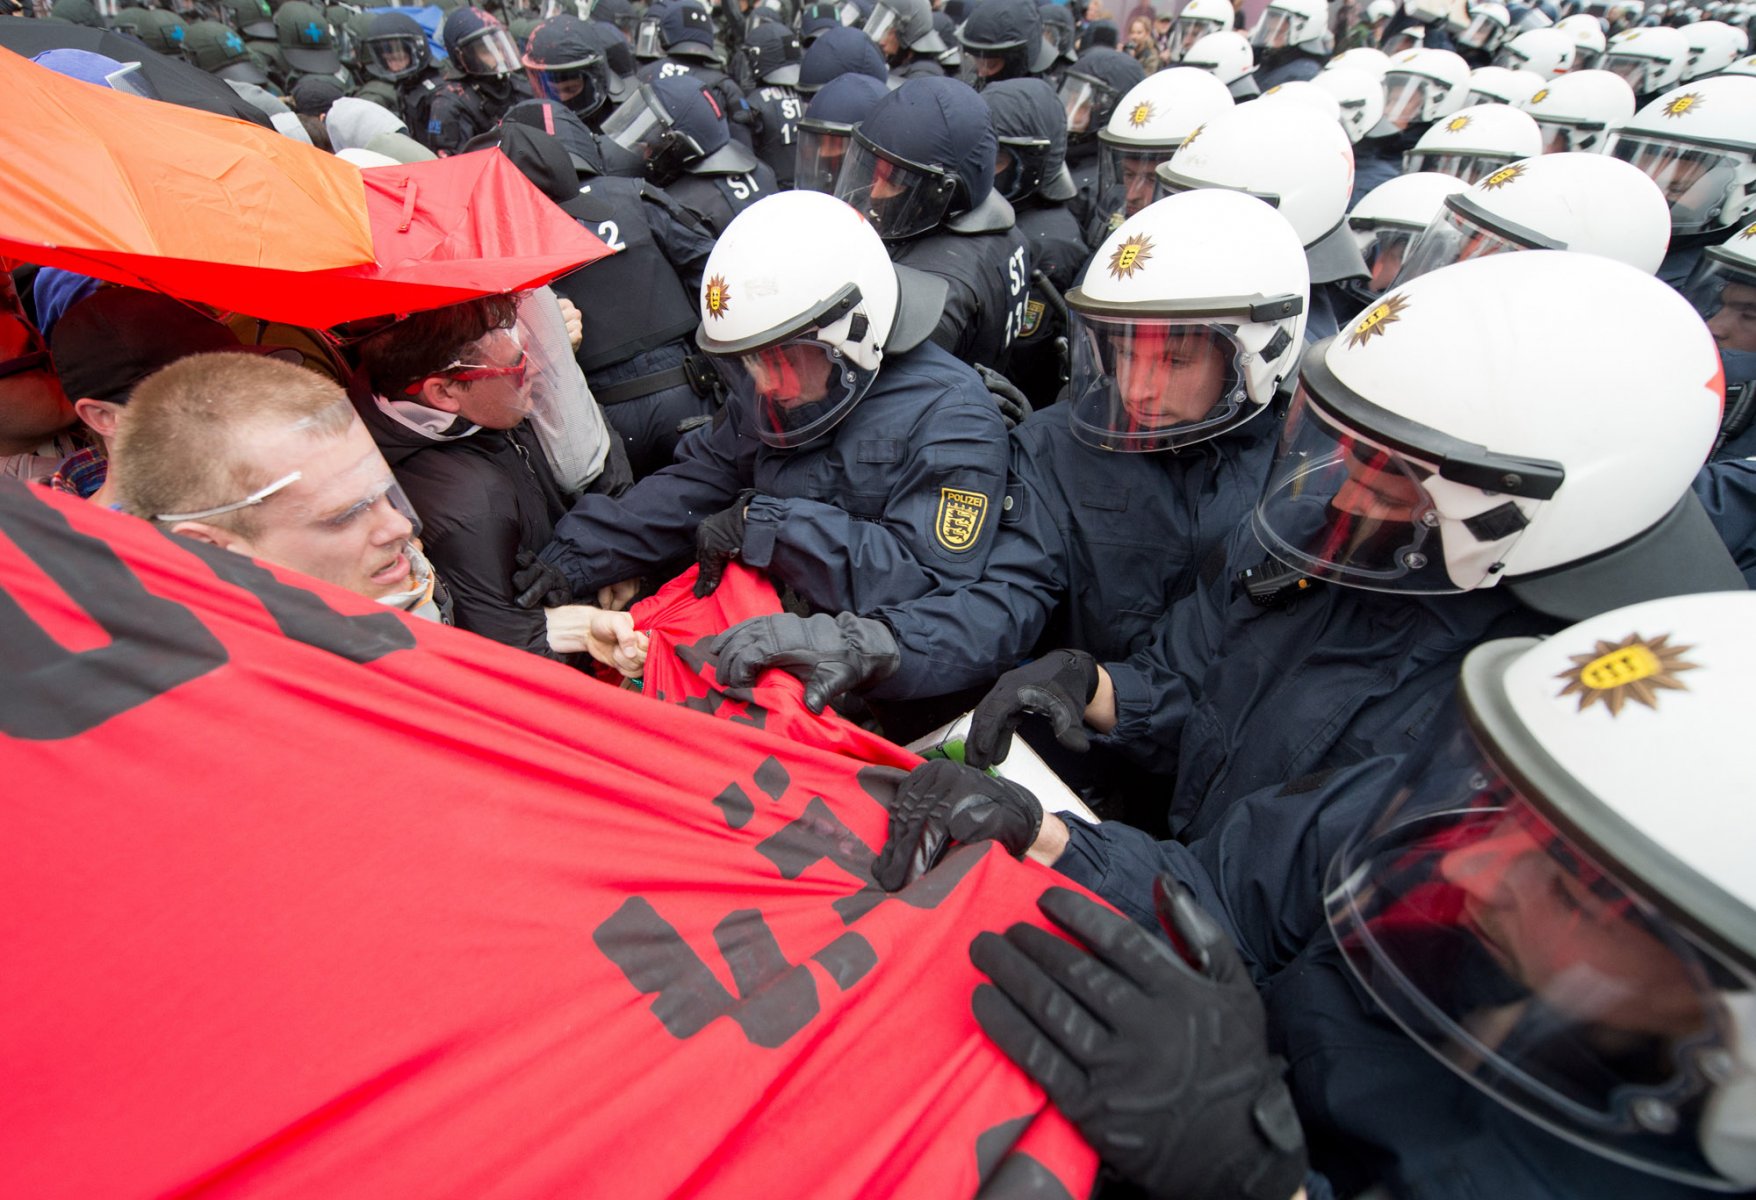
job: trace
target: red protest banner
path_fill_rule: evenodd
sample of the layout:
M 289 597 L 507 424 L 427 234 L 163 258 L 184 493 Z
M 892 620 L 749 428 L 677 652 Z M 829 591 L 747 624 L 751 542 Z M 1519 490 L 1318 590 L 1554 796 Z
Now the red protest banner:
M 11 1196 L 637 1197 L 1083 1195 L 1094 1155 L 974 1026 L 967 944 L 978 930 L 1036 918 L 1034 899 L 1054 877 L 999 853 L 965 849 L 905 893 L 886 897 L 867 878 L 898 768 L 872 766 L 760 729 L 636 696 L 467 634 L 404 618 L 347 593 L 177 539 L 79 501 L 5 482 L 0 490 L 0 741 L 6 756 L 0 844 L 0 1194 Z

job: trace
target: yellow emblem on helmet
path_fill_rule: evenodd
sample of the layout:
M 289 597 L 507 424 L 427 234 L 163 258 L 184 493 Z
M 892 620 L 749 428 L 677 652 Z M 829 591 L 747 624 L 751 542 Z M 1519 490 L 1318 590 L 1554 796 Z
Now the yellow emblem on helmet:
M 1528 168 L 1523 164 L 1518 163 L 1500 169 L 1482 180 L 1480 186 L 1487 190 L 1497 190 L 1507 185 L 1524 174 Z
M 1142 234 L 1125 239 L 1113 252 L 1108 265 L 1109 272 L 1117 279 L 1127 278 L 1140 269 L 1151 258 L 1152 244 L 1149 238 Z
M 1397 322 L 1409 303 L 1402 295 L 1393 295 L 1367 312 L 1350 333 L 1348 343 L 1350 348 L 1362 346 L 1374 338 L 1385 334 L 1388 326 Z
M 1198 126 L 1186 136 L 1180 144 L 1179 148 L 1184 148 L 1193 144 L 1205 129 L 1205 123 Z
M 704 292 L 704 305 L 709 315 L 716 320 L 722 318 L 729 309 L 729 287 L 723 276 L 717 275 L 709 279 Z
M 1142 127 L 1150 121 L 1154 114 L 1153 105 L 1149 102 L 1138 102 L 1130 112 L 1129 121 L 1130 125 L 1136 128 Z
M 1452 133 L 1456 133 L 1460 132 L 1469 126 L 1472 122 L 1472 118 L 1468 116 L 1457 116 L 1447 123 L 1446 127 L 1446 131 Z
M 1541 88 L 1531 98 L 1531 103 L 1541 103 L 1550 93 L 1550 89 L 1546 88 Z
M 1740 232 L 1739 236 L 1740 240 L 1746 240 L 1756 238 L 1756 224 L 1752 224 Z
M 1677 97 L 1668 103 L 1662 111 L 1665 117 L 1680 117 L 1701 107 L 1704 102 L 1703 96 L 1699 93 L 1690 92 Z
M 1574 666 L 1555 675 L 1567 684 L 1556 697 L 1579 696 L 1577 713 L 1601 701 L 1612 718 L 1618 715 L 1629 700 L 1656 711 L 1660 691 L 1689 690 L 1676 676 L 1702 666 L 1685 661 L 1682 656 L 1695 647 L 1669 645 L 1669 633 L 1649 640 L 1633 633 L 1618 643 L 1599 640 L 1591 653 L 1569 656 Z

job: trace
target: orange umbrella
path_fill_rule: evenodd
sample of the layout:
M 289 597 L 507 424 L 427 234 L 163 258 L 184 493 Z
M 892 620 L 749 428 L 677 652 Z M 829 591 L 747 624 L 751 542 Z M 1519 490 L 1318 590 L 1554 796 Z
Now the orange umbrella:
M 372 240 L 360 171 L 340 159 L 257 125 L 101 88 L 60 75 L 0 49 L 0 95 L 5 95 L 7 164 L 0 183 L 0 256 L 51 266 L 229 308 L 263 288 L 262 271 L 311 272 L 373 262 Z

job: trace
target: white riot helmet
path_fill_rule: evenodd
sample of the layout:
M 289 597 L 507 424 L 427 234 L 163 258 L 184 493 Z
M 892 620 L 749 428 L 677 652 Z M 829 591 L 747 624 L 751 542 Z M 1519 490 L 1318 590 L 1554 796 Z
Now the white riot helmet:
M 1681 80 L 1686 82 L 1716 74 L 1725 70 L 1749 50 L 1749 36 L 1745 31 L 1721 21 L 1702 21 L 1683 27 L 1682 31 L 1687 41 L 1690 51 Z
M 1390 806 L 1340 850 L 1325 880 L 1327 919 L 1344 960 L 1377 1003 L 1407 1034 L 1481 1091 L 1544 1129 L 1624 1166 L 1685 1185 L 1742 1193 L 1756 1185 L 1756 880 L 1748 865 L 1756 836 L 1744 732 L 1756 702 L 1756 597 L 1737 591 L 1674 595 L 1654 599 L 1594 615 L 1545 639 L 1504 639 L 1477 646 L 1462 665 L 1459 718 L 1438 721 L 1392 786 Z
M 1519 34 L 1506 43 L 1495 57 L 1493 64 L 1511 69 L 1532 71 L 1550 81 L 1573 67 L 1576 43 L 1568 33 L 1551 28 L 1532 30 Z
M 1756 78 L 1722 75 L 1672 90 L 1646 105 L 1611 135 L 1605 152 L 1631 162 L 1655 180 L 1670 202 L 1675 234 L 1711 234 L 1742 223 L 1756 205 Z
M 1296 48 L 1315 54 L 1328 53 L 1331 42 L 1328 26 L 1329 12 L 1327 0 L 1271 0 L 1262 12 L 1252 32 L 1250 40 L 1253 47 L 1266 51 Z
M 856 210 L 831 196 L 811 191 L 791 191 L 764 198 L 738 214 L 716 242 L 704 268 L 697 341 L 721 370 L 736 401 L 751 405 L 755 434 L 768 445 L 784 448 L 800 446 L 829 431 L 848 415 L 874 381 L 884 354 L 917 344 L 931 333 L 944 297 L 917 307 L 914 294 L 905 304 L 898 273 L 875 230 Z M 835 254 L 781 255 L 773 248 L 794 237 L 809 237 L 810 244 L 835 247 Z
M 1476 68 L 1471 72 L 1465 107 L 1487 103 L 1497 103 L 1521 106 L 1533 95 L 1546 86 L 1547 81 L 1532 71 L 1518 70 L 1490 65 Z
M 1736 580 L 1736 569 L 1689 488 L 1715 437 L 1723 395 L 1714 343 L 1693 309 L 1667 285 L 1622 263 L 1591 255 L 1536 250 L 1461 262 L 1395 287 L 1334 337 L 1308 350 L 1277 460 L 1254 516 L 1255 533 L 1272 555 L 1300 572 L 1346 585 L 1387 592 L 1442 593 L 1508 585 L 1525 605 L 1569 619 L 1622 602 L 1629 582 L 1642 579 L 1655 556 L 1686 579 L 1686 566 L 1665 557 L 1710 544 Z M 1639 355 L 1627 353 L 1631 329 L 1642 338 Z
M 1411 19 L 1424 25 L 1447 20 L 1451 14 L 1451 5 L 1449 0 L 1403 0 L 1402 9 Z
M 1537 121 L 1544 137 L 1543 154 L 1576 151 L 1602 152 L 1607 140 L 1607 130 L 1633 116 L 1636 106 L 1634 93 L 1622 77 L 1603 70 L 1572 72 L 1554 81 L 1531 97 L 1523 106 Z
M 1650 275 L 1658 270 L 1670 245 L 1669 211 L 1662 194 L 1646 175 L 1617 159 L 1591 153 L 1564 153 L 1530 158 L 1494 173 L 1467 191 L 1448 197 L 1410 250 L 1396 285 L 1458 261 L 1510 251 L 1560 249 L 1613 258 Z
M 1703 318 L 1718 347 L 1725 374 L 1728 396 L 1725 437 L 1742 432 L 1756 417 L 1756 223 L 1735 232 L 1725 243 L 1709 248 L 1682 290 Z
M 1398 276 L 1411 245 L 1440 211 L 1447 197 L 1468 187 L 1461 179 L 1433 172 L 1422 172 L 1394 177 L 1365 194 L 1348 215 L 1348 224 L 1372 275 L 1357 290 L 1374 298 L 1386 291 Z
M 1106 451 L 1143 452 L 1177 448 L 1213 437 L 1259 414 L 1294 371 L 1302 348 L 1309 288 L 1303 249 L 1288 223 L 1263 202 L 1239 193 L 1211 190 L 1177 195 L 1155 203 L 1130 218 L 1101 245 L 1082 281 L 1066 295 L 1071 316 L 1072 364 L 1069 415 L 1076 438 Z
M 1331 59 L 1325 66 L 1325 70 L 1349 67 L 1367 70 L 1377 77 L 1381 83 L 1391 66 L 1391 57 L 1382 50 L 1371 47 L 1357 47 L 1345 51 Z
M 1688 58 L 1687 40 L 1680 30 L 1659 26 L 1625 30 L 1611 38 L 1601 64 L 1602 68 L 1620 76 L 1629 84 L 1638 98 L 1667 90 L 1679 82 Z
M 1293 102 L 1254 102 L 1221 113 L 1193 132 L 1173 157 L 1156 172 L 1164 194 L 1214 187 L 1250 193 L 1275 207 L 1295 231 L 1306 250 L 1313 284 L 1366 276 L 1366 268 L 1344 223 L 1354 175 L 1352 146 L 1336 122 Z
M 1404 158 L 1404 171 L 1433 171 L 1456 176 L 1471 185 L 1515 161 L 1542 153 L 1542 135 L 1536 122 L 1529 114 L 1508 105 L 1495 103 L 1469 107 L 1430 126 Z
M 1228 93 L 1236 99 L 1249 99 L 1259 93 L 1253 78 L 1255 64 L 1254 53 L 1248 40 L 1241 34 L 1229 30 L 1206 35 L 1189 47 L 1182 61 L 1183 67 L 1205 71 L 1227 87 Z
M 1511 21 L 1510 13 L 1505 5 L 1489 0 L 1469 5 L 1469 24 L 1453 38 L 1461 49 L 1490 55 L 1497 49 L 1508 31 Z
M 1748 55 L 1734 61 L 1723 73 L 1729 75 L 1756 76 L 1756 55 Z
M 1385 116 L 1369 136 L 1386 136 L 1424 127 L 1461 109 L 1467 94 L 1470 68 L 1460 56 L 1451 51 L 1422 49 L 1409 51 L 1393 57 L 1391 68 L 1385 77 Z
M 1231 29 L 1234 15 L 1229 0 L 1188 0 L 1175 19 L 1168 37 L 1167 50 L 1169 62 L 1181 62 L 1188 49 L 1207 34 Z
M 1365 67 L 1339 65 L 1324 69 L 1310 84 L 1335 96 L 1339 111 L 1338 118 L 1351 143 L 1357 143 L 1383 119 L 1384 93 L 1380 77 Z
M 1600 19 L 1589 13 L 1581 12 L 1563 18 L 1554 25 L 1555 29 L 1565 32 L 1575 40 L 1575 50 L 1574 71 L 1588 70 L 1598 67 L 1607 47 L 1607 39 Z
M 1398 12 L 1398 7 L 1394 0 L 1368 0 L 1365 10 L 1366 20 L 1374 25 L 1390 20 Z
M 1233 108 L 1233 99 L 1223 84 L 1208 72 L 1196 68 L 1178 67 L 1154 72 L 1130 90 L 1117 105 L 1100 137 L 1099 182 L 1093 211 L 1104 216 L 1112 230 L 1152 201 L 1157 187 L 1153 169 L 1169 159 L 1191 132 L 1219 113 Z
M 1298 104 L 1318 113 L 1327 119 L 1341 124 L 1342 118 L 1340 102 L 1334 94 L 1310 81 L 1294 80 L 1272 86 L 1257 100 L 1250 103 L 1274 102 Z
M 1424 48 L 1427 27 L 1422 24 L 1408 24 L 1393 32 L 1387 34 L 1380 47 L 1393 58 Z

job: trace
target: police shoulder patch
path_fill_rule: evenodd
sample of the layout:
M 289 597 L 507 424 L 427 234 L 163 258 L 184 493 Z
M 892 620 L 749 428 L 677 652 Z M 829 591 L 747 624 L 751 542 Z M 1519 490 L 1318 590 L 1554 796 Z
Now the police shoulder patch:
M 988 506 L 988 497 L 981 492 L 946 487 L 941 489 L 935 531 L 938 542 L 947 550 L 960 552 L 975 546 L 984 524 Z
M 1019 325 L 1018 337 L 1027 338 L 1034 335 L 1039 328 L 1047 307 L 1043 301 L 1033 299 L 1026 302 L 1024 315 Z

